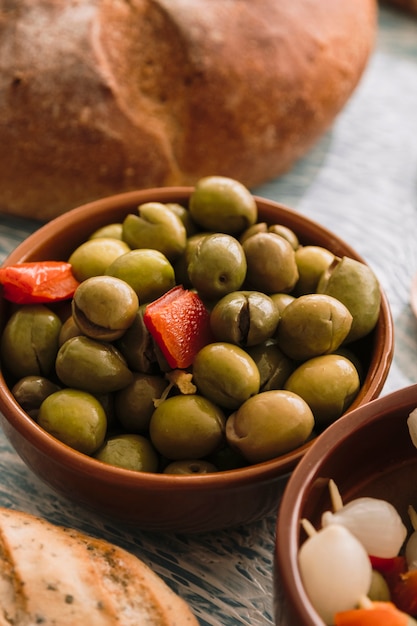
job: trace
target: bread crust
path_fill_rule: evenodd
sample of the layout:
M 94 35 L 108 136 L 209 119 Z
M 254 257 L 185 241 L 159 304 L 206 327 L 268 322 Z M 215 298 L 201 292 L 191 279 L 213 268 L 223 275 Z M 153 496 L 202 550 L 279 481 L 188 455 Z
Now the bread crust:
M 39 623 L 49 626 L 73 626 L 77 624 L 87 624 L 91 626 L 137 626 L 141 624 L 148 626 L 198 626 L 198 622 L 185 602 L 169 588 L 162 579 L 134 555 L 115 545 L 72 529 L 54 525 L 43 519 L 23 512 L 0 508 L 0 626 L 28 626 Z
M 194 184 L 202 175 L 219 174 L 234 177 L 251 187 L 289 170 L 331 124 L 356 87 L 373 47 L 376 27 L 376 0 L 293 0 L 289 2 L 278 0 L 107 0 L 0 0 L 0 101 L 5 103 L 0 121 L 0 211 L 47 220 L 82 203 L 118 192 L 147 187 Z

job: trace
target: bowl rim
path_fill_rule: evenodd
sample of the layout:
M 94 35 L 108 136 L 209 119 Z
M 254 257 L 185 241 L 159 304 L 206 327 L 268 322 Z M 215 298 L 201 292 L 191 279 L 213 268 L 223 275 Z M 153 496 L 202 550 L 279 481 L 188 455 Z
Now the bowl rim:
M 416 383 L 375 399 L 351 412 L 348 420 L 339 419 L 326 429 L 315 441 L 293 471 L 284 489 L 278 510 L 274 554 L 276 576 L 279 580 L 291 610 L 296 612 L 297 617 L 306 626 L 325 626 L 324 622 L 315 611 L 305 591 L 298 567 L 299 540 L 301 531 L 300 522 L 302 508 L 308 497 L 308 492 L 319 475 L 324 452 L 335 448 L 340 449 L 352 433 L 362 425 L 370 425 L 392 411 L 404 411 L 417 406 L 417 383 Z M 366 418 L 362 416 L 366 411 Z
M 283 476 L 291 472 L 314 443 L 318 437 L 313 438 L 295 450 L 271 460 L 237 469 L 219 471 L 215 473 L 184 476 L 145 473 L 141 474 L 132 470 L 110 466 L 76 451 L 55 439 L 35 423 L 21 408 L 12 396 L 0 369 L 0 408 L 6 420 L 23 436 L 29 436 L 25 426 L 30 426 L 29 430 L 32 445 L 36 446 L 42 453 L 50 455 L 58 462 L 80 472 L 81 468 L 96 473 L 98 466 L 102 475 L 108 481 L 116 483 L 123 481 L 137 486 L 142 484 L 153 489 L 163 489 L 177 481 L 185 489 L 193 489 L 197 486 L 208 490 L 221 488 L 226 475 L 228 486 L 240 486 L 246 484 L 249 477 L 252 482 L 260 483 L 278 476 Z M 59 230 L 64 231 L 72 225 L 75 219 L 94 214 L 98 216 L 110 210 L 116 211 L 148 201 L 151 196 L 154 201 L 168 201 L 174 199 L 187 201 L 194 187 L 190 186 L 173 186 L 175 187 L 149 188 L 125 192 L 91 201 L 66 212 L 41 226 L 17 246 L 3 261 L 2 266 L 24 261 L 42 248 L 44 237 L 50 237 L 51 231 Z M 393 357 L 394 347 L 394 328 L 392 315 L 386 295 L 381 288 L 381 311 L 376 330 L 377 335 L 375 339 L 378 349 L 375 353 L 368 374 L 370 381 L 366 393 L 358 395 L 347 412 L 337 420 L 344 420 L 359 403 L 367 402 L 374 396 L 379 394 L 385 383 Z M 326 237 L 333 245 L 340 245 L 348 255 L 364 263 L 367 263 L 352 247 L 341 238 L 314 220 L 283 204 L 265 197 L 253 195 L 258 206 L 276 210 L 288 215 L 291 219 L 300 220 L 308 226 L 309 230 L 320 238 Z M 384 344 L 377 340 L 385 337 Z

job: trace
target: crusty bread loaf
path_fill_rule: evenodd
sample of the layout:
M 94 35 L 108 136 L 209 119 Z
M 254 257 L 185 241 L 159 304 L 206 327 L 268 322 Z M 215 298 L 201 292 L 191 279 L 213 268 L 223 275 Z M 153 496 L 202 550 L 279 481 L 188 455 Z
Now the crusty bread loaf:
M 289 169 L 332 123 L 358 83 L 373 46 L 376 27 L 376 0 L 130 0 L 0 0 L 0 211 L 47 220 L 89 200 L 137 188 L 193 183 L 200 177 L 211 174 L 229 175 L 252 187 Z
M 0 626 L 32 626 L 37 623 L 46 626 L 72 626 L 76 625 L 95 626 L 199 626 L 187 604 L 168 587 L 159 577 L 134 555 L 105 541 L 85 535 L 78 531 L 53 525 L 43 519 L 21 512 L 0 508 Z

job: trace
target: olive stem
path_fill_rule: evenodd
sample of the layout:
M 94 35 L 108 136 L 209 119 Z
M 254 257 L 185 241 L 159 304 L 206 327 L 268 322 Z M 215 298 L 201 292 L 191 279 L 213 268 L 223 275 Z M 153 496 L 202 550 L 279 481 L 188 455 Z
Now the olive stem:
M 168 372 L 165 376 L 169 383 L 163 392 L 160 398 L 154 398 L 153 401 L 154 407 L 157 408 L 160 404 L 166 400 L 172 388 L 176 386 L 182 395 L 191 395 L 195 394 L 197 390 L 196 386 L 192 382 L 192 374 L 183 371 L 183 370 L 178 369 Z
M 171 381 L 164 390 L 161 395 L 160 398 L 153 398 L 153 403 L 155 408 L 158 408 L 167 398 L 170 392 L 175 385 L 176 384 L 172 381 Z
M 192 379 L 192 374 L 183 370 L 179 369 L 175 369 L 165 375 L 168 381 L 176 386 L 181 393 L 185 395 L 191 395 L 197 393 L 197 387 L 193 384 Z

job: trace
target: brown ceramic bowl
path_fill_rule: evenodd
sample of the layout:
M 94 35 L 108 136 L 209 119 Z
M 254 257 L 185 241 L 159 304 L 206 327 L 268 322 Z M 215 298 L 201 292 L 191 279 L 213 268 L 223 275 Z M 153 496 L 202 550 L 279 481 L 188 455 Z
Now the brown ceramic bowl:
M 218 529 L 257 520 L 276 511 L 278 497 L 276 484 L 291 471 L 310 447 L 311 442 L 292 452 L 271 461 L 240 469 L 204 475 L 186 476 L 174 476 L 134 472 L 104 465 L 67 447 L 42 430 L 17 404 L 4 378 L 0 375 L 0 406 L 2 426 L 11 443 L 30 468 L 55 490 L 71 499 L 105 515 L 133 524 L 144 529 L 163 531 L 200 532 Z M 67 259 L 76 246 L 85 241 L 92 232 L 103 225 L 120 221 L 139 204 L 151 200 L 166 202 L 186 203 L 193 188 L 165 188 L 131 192 L 100 200 L 75 209 L 48 223 L 19 245 L 5 262 L 11 264 L 27 261 L 54 259 Z M 379 395 L 387 376 L 393 355 L 393 323 L 386 298 L 382 294 L 382 306 L 379 321 L 374 331 L 359 346 L 367 377 L 352 408 L 368 402 Z M 296 231 L 302 243 L 317 244 L 328 248 L 338 255 L 346 255 L 362 261 L 355 251 L 333 234 L 298 213 L 271 201 L 257 198 L 260 219 L 282 223 Z M 7 314 L 7 304 L 3 301 L 3 324 Z
M 298 550 L 306 537 L 300 526 L 301 519 L 307 518 L 319 529 L 322 512 L 331 508 L 328 489 L 329 478 L 334 480 L 345 503 L 359 496 L 370 496 L 388 500 L 396 507 L 406 525 L 408 521 L 407 509 L 409 505 L 417 506 L 417 451 L 410 439 L 407 424 L 408 415 L 417 405 L 417 384 L 377 399 L 352 411 L 347 419 L 341 419 L 329 427 L 317 440 L 298 465 L 287 484 L 280 506 L 277 523 L 275 558 L 276 572 L 275 589 L 277 612 L 279 599 L 284 598 L 290 618 L 288 622 L 303 626 L 326 626 L 314 610 L 305 593 L 297 563 Z

